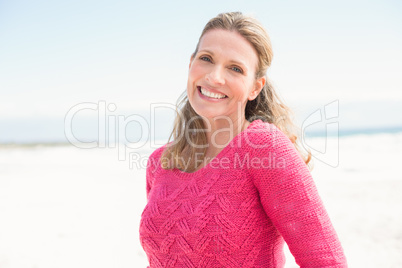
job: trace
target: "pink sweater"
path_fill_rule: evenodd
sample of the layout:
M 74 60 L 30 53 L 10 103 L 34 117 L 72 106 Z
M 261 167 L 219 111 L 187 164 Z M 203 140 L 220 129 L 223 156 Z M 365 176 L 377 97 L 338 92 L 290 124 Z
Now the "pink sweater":
M 283 267 L 285 263 L 283 248 L 285 240 L 300 267 L 347 267 L 346 260 L 340 242 L 327 214 L 308 169 L 289 139 L 273 125 L 255 119 L 247 129 L 235 137 L 214 159 L 201 169 L 192 173 L 187 173 L 176 170 L 165 170 L 160 167 L 160 157 L 164 147 L 153 152 L 148 161 L 146 180 L 146 189 L 148 202 L 141 216 L 140 229 L 140 240 L 143 248 L 147 254 L 151 268 L 162 267 Z

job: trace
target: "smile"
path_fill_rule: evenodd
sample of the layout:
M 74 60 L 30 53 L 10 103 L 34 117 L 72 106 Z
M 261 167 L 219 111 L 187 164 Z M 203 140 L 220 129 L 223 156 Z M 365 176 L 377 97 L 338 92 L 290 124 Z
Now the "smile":
M 199 86 L 200 87 L 197 87 L 199 91 L 200 91 L 202 95 L 212 98 L 216 99 L 220 99 L 227 98 L 227 96 L 223 94 L 217 93 L 212 92 L 205 89 Z

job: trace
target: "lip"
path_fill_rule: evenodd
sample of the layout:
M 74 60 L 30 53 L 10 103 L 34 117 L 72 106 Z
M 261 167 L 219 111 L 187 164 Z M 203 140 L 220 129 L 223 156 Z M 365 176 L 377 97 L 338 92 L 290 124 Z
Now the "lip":
M 227 100 L 227 95 L 223 93 L 216 90 L 211 89 L 207 87 L 201 86 L 196 86 L 197 91 L 199 95 L 202 99 L 207 100 L 213 102 L 217 102 L 224 101 L 226 98 Z M 211 92 L 224 95 L 226 96 L 225 98 L 218 99 L 209 97 L 202 94 L 201 91 L 201 87 Z

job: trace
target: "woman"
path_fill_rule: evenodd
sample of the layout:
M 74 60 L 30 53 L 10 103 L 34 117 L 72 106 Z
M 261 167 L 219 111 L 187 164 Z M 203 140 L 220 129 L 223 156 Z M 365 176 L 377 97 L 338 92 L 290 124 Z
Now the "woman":
M 220 14 L 208 22 L 202 33 L 195 51 L 190 59 L 187 93 L 182 100 L 172 133 L 173 141 L 153 152 L 148 161 L 146 190 L 148 202 L 142 214 L 140 226 L 140 241 L 149 258 L 150 267 L 283 267 L 285 262 L 283 247 L 285 240 L 300 267 L 348 267 L 342 248 L 319 196 L 307 166 L 310 157 L 303 157 L 296 147 L 296 137 L 293 133 L 288 108 L 282 104 L 267 80 L 266 72 L 272 60 L 272 51 L 268 35 L 259 22 L 238 12 Z

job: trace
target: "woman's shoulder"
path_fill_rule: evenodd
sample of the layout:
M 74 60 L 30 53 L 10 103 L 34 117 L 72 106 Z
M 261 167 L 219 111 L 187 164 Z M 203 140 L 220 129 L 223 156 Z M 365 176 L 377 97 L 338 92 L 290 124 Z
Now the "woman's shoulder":
M 167 144 L 164 145 L 156 149 L 150 154 L 149 158 L 158 159 L 160 158 L 167 145 Z
M 156 149 L 150 154 L 148 158 L 147 169 L 151 170 L 153 172 L 157 170 L 161 165 L 161 158 L 163 153 L 166 148 L 167 144 L 164 145 Z
M 244 133 L 243 138 L 244 142 L 248 145 L 256 146 L 260 148 L 269 147 L 274 147 L 280 142 L 290 142 L 289 138 L 274 124 L 270 123 L 269 123 L 259 119 L 252 121 L 250 125 Z

